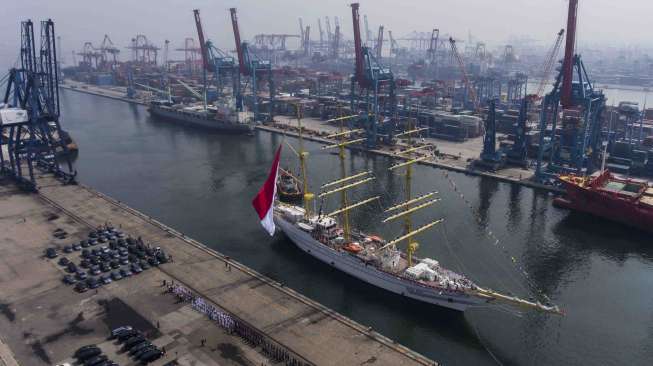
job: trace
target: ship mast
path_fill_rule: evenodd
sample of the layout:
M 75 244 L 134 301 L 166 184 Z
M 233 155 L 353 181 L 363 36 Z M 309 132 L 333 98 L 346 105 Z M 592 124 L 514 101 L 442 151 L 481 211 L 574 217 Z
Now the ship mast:
M 338 117 L 326 122 L 339 122 L 339 132 L 325 137 L 328 138 L 335 138 L 338 143 L 322 147 L 322 149 L 338 148 L 338 153 L 340 165 L 340 172 L 341 178 L 335 181 L 322 185 L 321 189 L 336 186 L 336 188 L 321 193 L 317 196 L 321 198 L 334 193 L 340 193 L 341 208 L 327 215 L 328 216 L 340 215 L 343 232 L 343 236 L 346 242 L 351 242 L 351 228 L 349 212 L 352 209 L 377 200 L 378 196 L 350 205 L 347 194 L 347 190 L 369 182 L 375 179 L 372 175 L 372 171 L 367 171 L 350 176 L 346 176 L 345 160 L 346 156 L 346 146 L 365 141 L 365 138 L 351 140 L 347 140 L 348 136 L 355 133 L 363 131 L 362 129 L 350 130 L 345 131 L 344 124 L 346 120 L 358 117 L 358 115 L 342 116 L 342 110 L 340 105 L 338 105 Z
M 306 163 L 306 159 L 309 153 L 304 150 L 303 137 L 303 129 L 301 121 L 302 113 L 301 106 L 298 104 L 295 105 L 296 109 L 298 126 L 299 151 L 298 154 L 300 162 L 300 166 L 302 185 L 302 192 L 304 192 L 304 199 L 303 199 L 305 214 L 304 212 L 304 217 L 307 218 L 309 217 L 310 204 L 314 197 L 314 195 L 309 192 L 307 172 Z
M 344 130 L 344 120 L 340 118 L 339 139 L 339 152 L 340 168 L 341 178 L 344 178 L 346 176 L 345 163 L 345 146 L 342 144 L 345 140 L 346 136 L 347 135 L 343 134 Z M 349 210 L 342 211 L 342 219 L 343 225 L 344 237 L 347 242 L 351 241 L 351 234 L 349 218 Z M 346 189 L 341 189 L 341 209 L 348 206 L 347 191 Z M 338 117 L 341 118 L 342 114 L 341 106 L 338 104 Z
M 383 220 L 384 223 L 395 219 L 404 218 L 404 228 L 403 235 L 399 238 L 392 241 L 381 249 L 383 249 L 391 244 L 395 244 L 403 240 L 407 240 L 407 247 L 406 252 L 408 259 L 408 267 L 412 266 L 412 258 L 419 246 L 418 242 L 414 238 L 415 234 L 423 231 L 441 222 L 443 220 L 437 220 L 414 231 L 413 232 L 412 213 L 433 204 L 440 200 L 434 199 L 416 206 L 410 207 L 412 204 L 422 202 L 427 198 L 433 196 L 436 192 L 426 194 L 413 199 L 412 196 L 412 165 L 428 158 L 424 156 L 413 159 L 413 153 L 427 147 L 414 147 L 412 143 L 412 135 L 425 130 L 425 128 L 412 129 L 412 123 L 414 119 L 409 116 L 407 122 L 407 131 L 396 135 L 397 137 L 406 136 L 408 148 L 403 152 L 409 160 L 392 166 L 388 170 L 394 170 L 405 167 L 405 187 L 404 192 L 405 198 L 404 202 L 395 206 L 385 210 L 386 214 L 401 208 L 406 208 L 406 209 Z M 416 111 L 419 116 L 419 106 Z

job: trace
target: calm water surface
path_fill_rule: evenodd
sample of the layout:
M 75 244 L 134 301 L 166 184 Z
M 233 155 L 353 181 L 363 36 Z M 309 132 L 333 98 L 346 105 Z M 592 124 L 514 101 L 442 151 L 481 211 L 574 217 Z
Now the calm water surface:
M 427 356 L 448 365 L 518 364 L 523 365 L 650 365 L 653 358 L 653 241 L 649 235 L 601 220 L 553 208 L 551 195 L 522 187 L 455 173 L 448 173 L 473 209 L 469 209 L 440 169 L 422 167 L 415 169 L 415 194 L 438 190 L 442 201 L 414 218 L 418 225 L 443 216 L 445 224 L 420 236 L 420 255 L 436 258 L 444 265 L 463 272 L 480 284 L 528 297 L 540 289 L 568 313 L 562 317 L 495 307 L 470 310 L 465 315 L 397 297 L 344 275 L 302 253 L 281 234 L 271 238 L 261 228 L 250 202 L 265 178 L 274 150 L 282 140 L 282 136 L 259 131 L 254 137 L 218 135 L 152 120 L 144 107 L 70 91 L 62 91 L 63 126 L 73 134 L 81 150 L 75 163 L 80 181 L 126 203 L 257 270 Z M 373 170 L 378 178 L 374 184 L 354 192 L 352 200 L 381 194 L 382 204 L 356 211 L 353 219 L 362 229 L 394 238 L 400 231 L 398 224 L 383 226 L 379 223 L 381 207 L 401 200 L 402 177 L 386 170 L 393 163 L 384 157 L 348 153 L 347 171 Z M 320 150 L 318 144 L 308 142 L 305 147 L 311 152 L 309 168 L 313 187 L 339 176 L 338 156 Z M 296 170 L 296 162 L 287 148 L 282 164 Z M 500 241 L 498 245 L 488 237 L 488 230 Z

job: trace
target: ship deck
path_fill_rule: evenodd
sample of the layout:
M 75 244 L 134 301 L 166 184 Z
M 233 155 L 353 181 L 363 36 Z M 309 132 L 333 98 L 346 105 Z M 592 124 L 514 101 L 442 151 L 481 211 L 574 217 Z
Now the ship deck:
M 136 321 L 156 335 L 154 343 L 167 349 L 167 356 L 153 364 L 159 366 L 175 360 L 180 364 L 230 365 L 235 364 L 230 354 L 235 352 L 243 364 L 279 365 L 265 356 L 260 347 L 252 347 L 239 338 L 227 333 L 185 303 L 180 303 L 169 294 L 163 294 L 162 280 L 185 286 L 218 308 L 246 322 L 284 350 L 307 364 L 332 365 L 356 365 L 372 363 L 382 365 L 434 365 L 432 361 L 325 307 L 127 206 L 85 186 L 63 186 L 50 175 L 39 175 L 39 194 L 24 194 L 11 183 L 0 181 L 0 255 L 0 314 L 0 364 L 43 365 L 70 361 L 72 353 L 81 345 L 98 343 L 112 360 L 129 366 L 133 363 L 106 338 L 110 327 Z M 175 260 L 130 278 L 101 287 L 97 293 L 92 290 L 80 295 L 61 283 L 63 272 L 55 261 L 43 259 L 43 250 L 50 246 L 61 246 L 85 237 L 89 230 L 108 221 L 134 236 L 140 236 L 164 248 Z M 66 240 L 53 239 L 52 232 L 59 227 L 70 233 Z M 206 348 L 200 345 L 200 339 L 206 339 Z M 227 261 L 231 264 L 231 270 L 225 270 Z

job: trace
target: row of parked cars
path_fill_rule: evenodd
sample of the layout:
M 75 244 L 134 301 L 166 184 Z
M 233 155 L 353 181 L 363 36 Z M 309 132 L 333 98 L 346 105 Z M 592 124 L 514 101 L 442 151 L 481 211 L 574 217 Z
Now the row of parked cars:
M 162 249 L 158 247 L 153 248 L 144 244 L 142 240 L 128 237 L 121 231 L 111 227 L 90 231 L 88 239 L 83 240 L 78 244 L 64 247 L 64 252 L 80 251 L 81 260 L 78 265 L 67 257 L 60 258 L 58 263 L 69 273 L 63 277 L 63 283 L 74 285 L 77 291 L 82 292 L 140 273 L 152 267 L 168 261 L 168 257 Z M 56 258 L 58 254 L 55 248 L 48 248 L 45 255 L 50 258 Z
M 134 329 L 130 326 L 125 326 L 114 329 L 111 333 L 111 338 L 117 339 L 118 343 L 122 345 L 122 350 L 128 353 L 134 360 L 143 364 L 147 364 L 160 358 L 164 355 L 164 351 L 160 349 L 155 345 L 149 341 L 141 331 Z

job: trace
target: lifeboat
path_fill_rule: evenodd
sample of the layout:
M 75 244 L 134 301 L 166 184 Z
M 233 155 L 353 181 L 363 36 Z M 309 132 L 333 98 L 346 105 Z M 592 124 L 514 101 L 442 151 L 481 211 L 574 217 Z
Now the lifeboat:
M 363 250 L 363 248 L 360 244 L 356 242 L 351 242 L 353 243 L 349 243 L 344 246 L 343 249 L 347 251 L 355 254 L 358 253 Z

